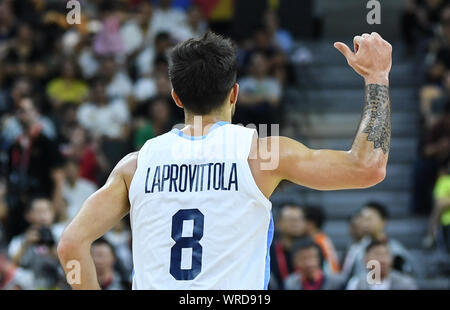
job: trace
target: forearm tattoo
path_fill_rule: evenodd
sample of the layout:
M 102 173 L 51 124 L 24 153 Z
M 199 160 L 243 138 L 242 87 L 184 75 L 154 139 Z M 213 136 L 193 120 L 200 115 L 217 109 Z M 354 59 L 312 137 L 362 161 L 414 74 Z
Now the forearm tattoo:
M 390 148 L 391 130 L 391 121 L 392 119 L 390 106 L 389 89 L 387 86 L 375 84 L 370 84 L 366 86 L 365 103 L 362 119 L 363 129 L 362 127 L 362 132 L 368 134 L 367 141 L 370 141 L 374 143 L 374 149 L 381 148 L 384 154 L 388 153 Z

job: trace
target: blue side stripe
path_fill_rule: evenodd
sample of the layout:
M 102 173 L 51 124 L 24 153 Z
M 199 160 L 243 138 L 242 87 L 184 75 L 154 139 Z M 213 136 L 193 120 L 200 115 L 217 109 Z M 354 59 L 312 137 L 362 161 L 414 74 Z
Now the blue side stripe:
M 273 240 L 274 232 L 274 224 L 272 212 L 270 214 L 270 222 L 268 231 L 267 244 L 267 249 L 265 265 L 265 270 L 264 289 L 267 291 L 268 287 L 270 279 L 270 248 Z

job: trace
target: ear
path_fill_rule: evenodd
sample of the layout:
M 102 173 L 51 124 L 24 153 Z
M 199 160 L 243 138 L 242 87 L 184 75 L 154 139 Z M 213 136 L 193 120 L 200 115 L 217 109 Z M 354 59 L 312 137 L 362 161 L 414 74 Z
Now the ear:
M 231 91 L 230 102 L 231 105 L 235 105 L 237 101 L 239 93 L 240 86 L 237 82 L 233 87 Z
M 173 88 L 171 92 L 172 97 L 175 102 L 177 106 L 183 109 L 184 109 L 184 107 L 181 101 L 178 96 L 175 92 Z

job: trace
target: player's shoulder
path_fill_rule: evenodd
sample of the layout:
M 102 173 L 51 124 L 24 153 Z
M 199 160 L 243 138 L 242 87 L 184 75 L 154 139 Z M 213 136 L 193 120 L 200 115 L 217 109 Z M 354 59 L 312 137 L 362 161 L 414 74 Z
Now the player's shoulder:
M 112 174 L 120 177 L 124 180 L 127 185 L 127 189 L 129 186 L 134 175 L 136 171 L 137 167 L 138 156 L 139 152 L 132 152 L 127 155 L 121 159 L 114 169 L 112 173 Z
M 251 150 L 251 157 L 261 159 L 267 159 L 268 155 L 281 155 L 289 150 L 290 146 L 298 142 L 290 138 L 283 136 L 275 136 L 259 137 L 256 133 L 253 138 Z

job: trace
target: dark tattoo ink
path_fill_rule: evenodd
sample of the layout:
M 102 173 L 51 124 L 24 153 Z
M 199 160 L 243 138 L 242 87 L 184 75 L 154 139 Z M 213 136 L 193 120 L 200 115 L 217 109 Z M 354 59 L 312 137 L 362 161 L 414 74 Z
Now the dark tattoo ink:
M 390 149 L 391 131 L 391 115 L 389 93 L 389 88 L 386 86 L 375 84 L 370 84 L 366 86 L 365 105 L 363 112 L 363 120 L 366 119 L 365 125 L 363 129 L 363 132 L 368 134 L 367 141 L 373 142 L 375 149 L 381 148 L 385 155 Z

